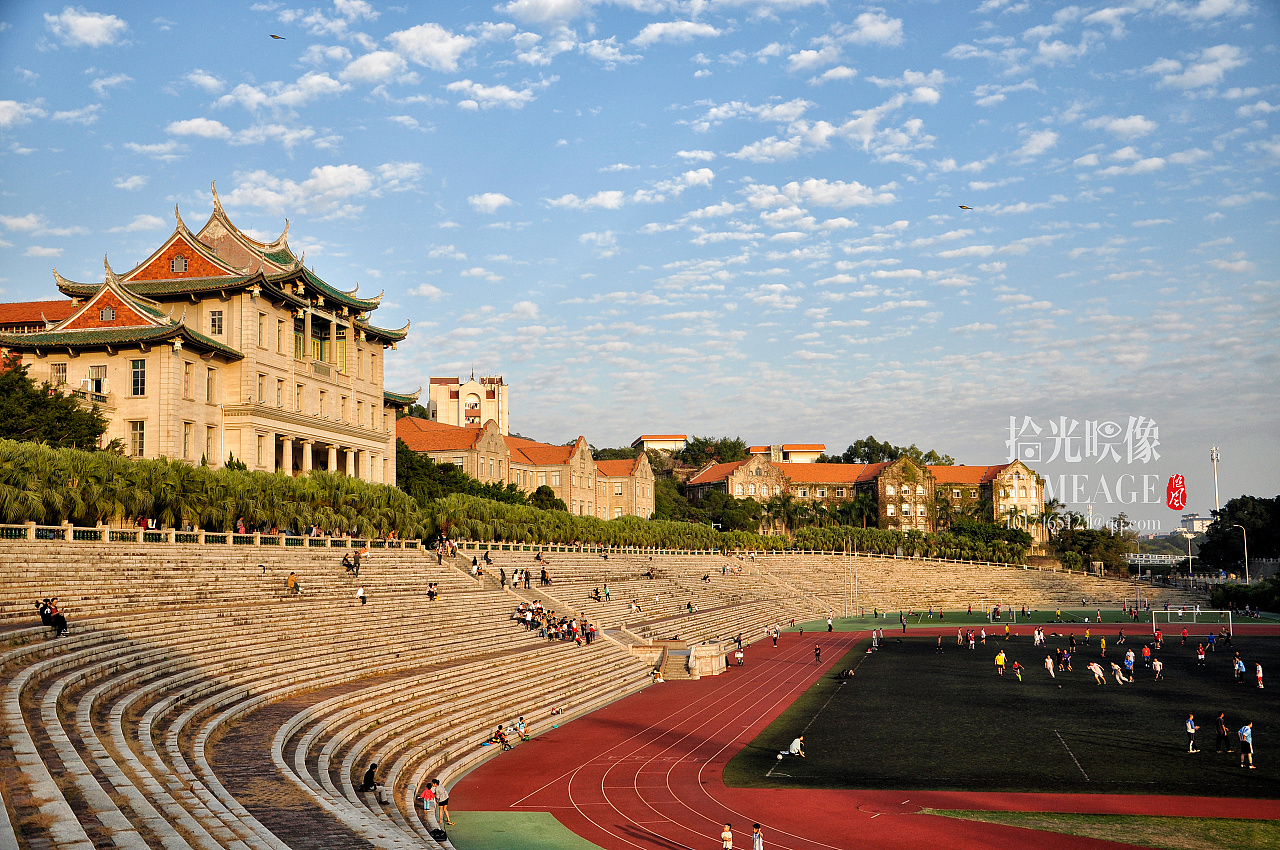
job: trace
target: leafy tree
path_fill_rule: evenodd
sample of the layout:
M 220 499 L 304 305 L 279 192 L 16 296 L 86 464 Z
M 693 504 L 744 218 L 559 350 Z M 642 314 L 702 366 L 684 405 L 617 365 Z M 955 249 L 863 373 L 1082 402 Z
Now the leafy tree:
M 1123 559 L 1129 549 L 1129 545 L 1121 534 L 1110 528 L 1095 529 L 1084 527 L 1062 529 L 1055 538 L 1054 543 L 1060 555 L 1065 558 L 1067 553 L 1075 553 L 1086 567 L 1091 562 L 1100 561 L 1109 572 L 1128 571 L 1128 563 Z
M 94 449 L 107 428 L 107 422 L 95 403 L 86 409 L 75 396 L 66 393 L 46 382 L 37 386 L 28 374 L 28 368 L 16 353 L 11 353 L 0 365 L 0 439 L 7 439 L 46 443 L 52 446 Z
M 1207 567 L 1243 573 L 1244 541 L 1247 533 L 1249 559 L 1280 557 L 1280 496 L 1268 499 L 1244 495 L 1232 499 L 1219 511 L 1214 512 L 1215 519 L 1208 528 L 1200 548 L 1200 562 Z
M 761 524 L 762 506 L 753 499 L 737 499 L 723 491 L 714 490 L 707 493 L 701 500 L 698 507 L 706 514 L 708 520 L 714 525 L 719 525 L 722 531 L 743 531 L 758 532 Z
M 867 438 L 855 441 L 840 456 L 820 455 L 817 462 L 834 463 L 865 464 L 891 462 L 905 456 L 923 465 L 953 465 L 955 461 L 951 456 L 939 453 L 934 450 L 923 451 L 914 444 L 906 448 L 879 441 L 870 434 Z
M 413 417 L 426 420 L 430 420 L 430 416 L 427 408 L 420 404 L 416 403 L 410 405 L 403 410 L 397 411 L 396 419 L 407 417 Z
M 529 498 L 529 504 L 533 507 L 543 510 L 550 510 L 568 512 L 568 508 L 564 501 L 556 497 L 554 490 L 548 485 L 540 485 Z
M 670 477 L 655 479 L 655 504 L 654 519 L 678 522 L 699 523 L 709 523 L 709 519 L 704 511 L 689 502 L 680 485 Z
M 454 493 L 462 493 L 510 504 L 524 504 L 528 500 L 515 484 L 485 483 L 473 478 L 451 463 L 439 463 L 426 455 L 415 452 L 402 441 L 397 440 L 397 487 L 411 495 L 421 506 Z
M 638 448 L 625 447 L 597 449 L 592 447 L 593 460 L 628 460 L 636 458 L 640 452 Z
M 690 466 L 700 467 L 709 462 L 727 463 L 747 459 L 747 443 L 739 437 L 732 438 L 724 437 L 717 439 L 709 437 L 694 437 L 687 441 L 685 447 L 675 455 L 680 461 Z

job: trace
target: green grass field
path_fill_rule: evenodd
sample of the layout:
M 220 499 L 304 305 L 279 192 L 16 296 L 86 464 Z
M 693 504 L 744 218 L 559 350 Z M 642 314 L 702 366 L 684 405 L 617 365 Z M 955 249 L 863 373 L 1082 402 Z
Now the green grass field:
M 854 631 L 873 628 L 881 628 L 888 632 L 900 629 L 899 613 L 906 616 L 908 629 L 953 626 L 985 626 L 989 632 L 994 628 L 1002 631 L 1004 624 L 1019 625 L 1050 625 L 1061 616 L 1061 625 L 1083 628 L 1097 623 L 1099 613 L 1103 624 L 1120 624 L 1138 634 L 1151 634 L 1151 613 L 1140 612 L 1136 621 L 1119 609 L 1079 608 L 1029 611 L 1025 618 L 1020 611 L 1013 620 L 1006 614 L 1000 622 L 991 623 L 986 614 L 976 606 L 972 612 L 966 610 L 935 610 L 930 618 L 928 610 L 879 612 L 878 618 L 874 609 L 867 609 L 864 616 L 848 618 L 838 617 L 834 619 L 833 628 L 838 631 Z M 1183 625 L 1193 630 L 1196 626 L 1193 614 L 1187 613 L 1183 621 L 1178 621 L 1175 612 L 1172 624 L 1167 626 L 1162 612 L 1160 626 L 1164 632 L 1180 632 Z M 826 631 L 826 622 L 825 618 L 798 623 L 785 631 Z M 1210 625 L 1226 625 L 1225 617 L 1218 615 L 1200 614 L 1199 625 L 1201 632 Z M 1235 625 L 1259 621 L 1237 619 Z
M 1042 666 L 1046 651 L 1034 649 L 1030 636 L 989 640 L 974 651 L 957 647 L 954 634 L 943 638 L 943 654 L 935 652 L 936 638 L 898 636 L 886 629 L 886 647 L 870 655 L 863 641 L 725 767 L 726 784 L 745 787 L 866 788 L 1178 794 L 1275 798 L 1280 792 L 1280 740 L 1280 711 L 1272 690 L 1234 684 L 1230 671 L 1231 650 L 1210 654 L 1206 668 L 1195 665 L 1194 646 L 1180 647 L 1175 636 L 1157 655 L 1165 664 L 1165 682 L 1155 682 L 1139 656 L 1144 635 L 1131 632 L 1128 644 L 1139 653 L 1135 684 L 1098 686 L 1084 665 L 1099 655 L 1095 634 L 1092 647 L 1079 646 L 1072 671 L 1051 679 Z M 1233 730 L 1252 718 L 1258 770 L 1240 770 L 1238 756 L 1214 753 L 1214 730 L 1217 711 L 1225 711 Z M 1239 637 L 1234 642 L 1252 672 L 1255 659 L 1280 676 L 1280 639 Z M 1009 673 L 999 678 L 992 661 L 1000 647 L 1028 668 L 1021 683 Z M 776 760 L 776 754 L 803 730 L 809 758 Z M 1188 711 L 1197 714 L 1200 754 L 1188 754 L 1184 726 Z M 834 671 L 855 668 L 853 680 L 837 682 Z M 1065 638 L 1050 638 L 1050 646 L 1066 646 Z M 1113 643 L 1104 667 L 1118 657 Z

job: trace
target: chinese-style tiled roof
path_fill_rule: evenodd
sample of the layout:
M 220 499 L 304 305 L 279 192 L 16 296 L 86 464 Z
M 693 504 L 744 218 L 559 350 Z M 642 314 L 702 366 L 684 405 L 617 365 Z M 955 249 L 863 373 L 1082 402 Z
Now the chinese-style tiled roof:
M 404 406 L 408 406 L 417 402 L 421 393 L 421 387 L 413 393 L 396 393 L 384 390 L 384 400 L 396 404 Z
M 371 311 L 377 308 L 381 299 L 381 295 L 371 299 L 362 299 L 337 289 L 316 275 L 309 269 L 303 267 L 299 270 L 287 272 L 279 275 L 268 275 L 269 280 L 281 280 L 294 276 L 300 272 L 303 276 L 307 285 L 313 287 L 326 298 L 361 312 Z
M 954 465 L 928 466 L 927 468 L 939 484 L 949 484 L 976 485 L 990 482 L 1002 471 L 1012 464 L 1007 463 L 998 465 L 986 466 L 976 466 Z
M 215 291 L 238 287 L 257 275 L 243 275 L 245 276 L 135 281 L 128 281 L 124 285 L 132 293 L 149 298 L 159 296 Z M 98 288 L 98 284 L 87 284 L 61 279 L 58 284 L 60 290 L 74 297 L 83 298 L 93 294 Z
M 402 328 L 393 330 L 380 328 L 369 324 L 360 323 L 359 325 L 364 331 L 367 336 L 375 336 L 393 342 L 399 342 L 406 338 L 411 323 L 407 322 Z
M 685 483 L 692 485 L 715 483 L 726 479 L 748 461 L 735 461 L 735 462 L 712 464 Z
M 182 324 L 170 324 L 132 327 L 108 327 L 96 329 L 65 331 L 53 331 L 23 334 L 0 334 L 0 346 L 17 349 L 52 348 L 82 348 L 129 347 L 142 344 L 154 344 L 168 341 L 178 337 L 198 348 L 214 351 L 234 360 L 242 359 L 243 355 L 238 351 L 191 329 Z
M 639 461 L 639 457 L 630 459 L 601 460 L 595 461 L 598 475 L 606 477 L 629 477 L 634 475 Z
M 430 421 L 415 417 L 401 417 L 396 423 L 398 438 L 406 443 L 409 448 L 418 452 L 449 451 L 461 451 L 473 448 L 484 432 L 481 428 L 466 428 Z
M 59 322 L 67 318 L 76 308 L 70 299 L 64 300 L 21 302 L 0 304 L 0 329 L 10 326 L 42 325 L 46 320 L 50 322 Z

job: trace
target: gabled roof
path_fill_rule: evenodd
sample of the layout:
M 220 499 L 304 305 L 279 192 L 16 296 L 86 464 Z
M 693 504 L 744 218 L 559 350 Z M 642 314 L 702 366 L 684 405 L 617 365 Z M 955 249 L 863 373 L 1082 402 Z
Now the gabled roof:
M 630 459 L 600 460 L 596 461 L 597 475 L 605 477 L 631 477 L 635 472 L 640 461 L 639 457 Z
M 69 316 L 77 307 L 71 300 L 55 300 L 53 301 L 40 301 L 0 304 L 0 327 L 8 325 L 32 325 L 47 322 L 60 322 Z
M 819 484 L 854 484 L 872 480 L 887 464 L 883 463 L 872 464 L 786 463 L 773 463 L 792 483 Z
M 402 417 L 396 421 L 397 437 L 411 449 L 418 452 L 451 451 L 462 451 L 472 449 L 483 434 L 485 429 L 474 427 L 461 427 L 430 421 L 415 417 Z
M 179 253 L 188 258 L 188 265 L 193 277 L 225 276 L 232 277 L 249 273 L 253 269 L 249 265 L 237 266 L 220 255 L 187 228 L 175 204 L 175 227 L 171 234 L 151 255 L 121 277 L 125 281 L 139 280 L 179 279 L 185 278 L 185 274 L 173 272 L 166 261 Z
M 712 464 L 687 481 L 688 485 L 710 484 L 725 480 L 734 472 L 749 461 L 744 460 L 725 463 Z
M 977 485 L 991 482 L 1002 471 L 1013 464 L 1006 463 L 1001 465 L 983 466 L 950 465 L 930 466 L 926 467 L 938 483 L 943 484 Z
M 507 436 L 504 439 L 511 453 L 511 463 L 524 463 L 541 466 L 564 465 L 568 463 L 577 447 L 577 443 L 563 446 L 555 446 L 524 439 Z

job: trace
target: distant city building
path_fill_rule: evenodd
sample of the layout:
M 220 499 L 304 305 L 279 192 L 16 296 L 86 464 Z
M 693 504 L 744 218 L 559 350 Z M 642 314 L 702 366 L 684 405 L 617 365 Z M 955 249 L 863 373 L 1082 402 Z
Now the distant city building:
M 814 463 L 825 451 L 825 444 L 783 444 L 781 445 L 757 446 L 750 446 L 748 450 L 750 455 L 762 455 L 772 462 L 777 463 Z
M 631 444 L 631 448 L 637 448 L 643 451 L 654 450 L 673 453 L 683 450 L 687 443 L 687 434 L 649 434 L 640 436 Z
M 458 427 L 479 426 L 493 419 L 502 435 L 510 433 L 508 388 L 501 376 L 486 376 L 478 379 L 473 375 L 464 383 L 455 377 L 431 377 L 429 383 L 427 410 L 430 420 Z
M 531 493 L 541 486 L 548 486 L 573 514 L 608 519 L 629 515 L 649 518 L 654 510 L 654 476 L 647 457 L 643 452 L 631 460 L 594 461 L 586 438 L 581 437 L 567 445 L 552 445 L 502 434 L 492 418 L 480 426 L 457 426 L 406 416 L 397 421 L 397 435 L 410 449 L 424 454 L 441 463 L 451 463 L 469 475 L 485 483 L 514 484 L 523 492 Z
M 417 394 L 388 393 L 383 387 L 383 352 L 405 338 L 409 329 L 385 330 L 368 322 L 382 297 L 364 298 L 335 288 L 314 274 L 288 246 L 286 230 L 272 242 L 258 242 L 230 222 L 214 190 L 213 212 L 199 232 L 190 231 L 175 208 L 176 227 L 157 249 L 139 265 L 118 275 L 106 263 L 103 283 L 75 283 L 54 272 L 55 284 L 70 301 L 6 305 L 0 314 L 10 320 L 0 335 L 0 353 L 19 352 L 33 379 L 64 386 L 87 403 L 96 403 L 109 422 L 105 440 L 118 440 L 131 457 L 166 457 L 221 467 L 231 453 L 251 469 L 299 474 L 318 468 L 392 485 L 395 481 L 395 413 L 417 400 Z
M 1213 521 L 1213 517 L 1204 517 L 1197 513 L 1187 513 L 1181 515 L 1181 525 L 1183 529 L 1193 534 L 1198 534 L 1205 533 L 1210 525 Z

